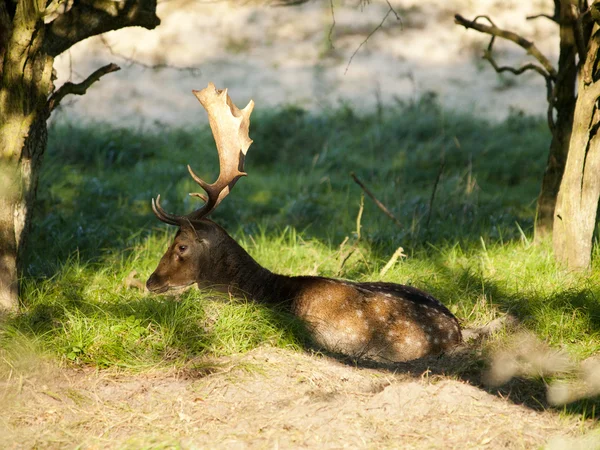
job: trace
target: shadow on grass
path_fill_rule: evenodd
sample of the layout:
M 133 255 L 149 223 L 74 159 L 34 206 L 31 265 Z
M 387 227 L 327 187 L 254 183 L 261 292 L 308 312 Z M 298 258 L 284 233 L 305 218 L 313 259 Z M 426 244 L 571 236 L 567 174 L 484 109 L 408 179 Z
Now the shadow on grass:
M 348 174 L 353 170 L 407 226 L 400 231 L 367 200 L 362 223 L 364 239 L 373 245 L 375 256 L 390 255 L 401 243 L 417 249 L 448 242 L 460 242 L 466 247 L 476 247 L 483 238 L 508 242 L 522 237 L 514 222 L 518 220 L 525 229 L 533 223 L 532 201 L 537 195 L 548 143 L 548 133 L 542 120 L 514 116 L 498 126 L 455 114 L 443 116 L 437 104 L 422 101 L 399 107 L 388 116 L 357 116 L 348 107 L 318 117 L 292 107 L 254 120 L 251 134 L 256 143 L 247 162 L 250 176 L 219 209 L 217 221 L 230 230 L 241 226 L 245 233 L 255 232 L 261 223 L 270 231 L 289 227 L 306 230 L 305 237 L 338 244 L 355 229 L 360 191 Z M 83 265 L 110 266 L 116 257 L 126 260 L 136 253 L 133 247 L 153 235 L 160 224 L 150 213 L 150 199 L 161 191 L 165 208 L 177 212 L 189 211 L 198 205 L 187 200 L 187 193 L 197 189 L 185 171 L 185 163 L 203 162 L 199 175 L 213 180 L 217 172 L 217 160 L 209 129 L 196 131 L 168 130 L 145 134 L 99 126 L 54 128 L 40 184 L 40 198 L 36 208 L 26 283 L 36 287 L 53 283 L 45 278 L 59 277 L 75 253 Z M 178 359 L 182 360 L 216 351 L 243 351 L 262 342 L 289 343 L 310 348 L 300 323 L 284 311 L 255 306 L 235 317 L 242 325 L 230 329 L 245 335 L 245 344 L 215 332 L 215 327 L 227 328 L 232 323 L 221 322 L 200 302 L 186 296 L 180 303 L 124 291 L 114 283 L 107 287 L 107 301 L 91 301 L 87 292 L 92 273 L 60 283 L 58 290 L 39 294 L 35 303 L 26 304 L 26 311 L 9 324 L 13 329 L 39 338 L 52 335 L 48 345 L 76 362 L 101 366 L 117 365 L 138 352 L 153 363 Z M 553 309 L 555 314 L 585 311 L 592 332 L 600 330 L 600 307 L 592 291 L 581 289 L 525 300 L 507 292 L 503 287 L 467 272 L 451 271 L 441 264 L 436 269 L 444 281 L 442 289 L 431 286 L 433 294 L 457 306 L 474 285 L 488 293 L 499 310 L 515 315 L 526 325 L 536 323 L 540 304 Z M 463 354 L 402 364 L 378 365 L 382 370 L 401 371 L 420 376 L 424 372 L 455 377 L 535 409 L 546 408 L 544 380 L 514 380 L 502 389 L 486 388 L 480 381 L 486 362 L 475 350 Z M 439 174 L 440 181 L 430 216 L 432 188 Z M 567 407 L 572 413 L 587 408 L 585 401 Z M 340 358 L 348 364 L 374 365 Z M 86 327 L 96 327 L 93 333 L 86 333 Z
M 590 337 L 600 332 L 600 305 L 598 301 L 598 292 L 589 287 L 572 288 L 546 295 L 517 295 L 509 292 L 494 281 L 484 280 L 468 270 L 453 271 L 440 264 L 437 268 L 437 274 L 446 281 L 439 284 L 446 288 L 441 291 L 438 286 L 435 293 L 438 298 L 450 298 L 455 305 L 460 301 L 456 293 L 464 294 L 473 290 L 486 293 L 486 297 L 493 300 L 490 306 L 502 313 L 509 314 L 516 318 L 521 329 L 539 329 L 541 323 L 547 324 L 547 335 L 542 337 L 555 348 L 559 348 L 564 341 L 577 342 L 586 336 Z M 372 361 L 358 361 L 339 355 L 328 355 L 346 364 L 409 374 L 416 377 L 437 375 L 455 378 L 476 386 L 491 394 L 535 410 L 553 410 L 571 414 L 581 414 L 586 418 L 597 420 L 595 411 L 600 409 L 600 397 L 596 395 L 561 406 L 549 404 L 547 397 L 547 387 L 554 377 L 550 376 L 543 377 L 533 374 L 529 377 L 514 376 L 509 382 L 500 386 L 490 386 L 485 381 L 493 354 L 486 347 L 486 338 L 481 338 L 467 344 L 458 351 L 450 354 L 402 363 L 380 363 Z M 557 367 L 557 372 L 561 374 L 561 369 Z M 552 321 L 547 317 L 558 318 Z
M 300 321 L 280 308 L 200 294 L 197 290 L 189 290 L 176 301 L 173 297 L 138 294 L 128 297 L 126 292 L 121 294 L 122 300 L 103 303 L 92 302 L 86 299 L 86 284 L 80 283 L 63 292 L 60 301 L 36 304 L 6 324 L 11 329 L 34 339 L 43 337 L 54 353 L 58 352 L 75 363 L 100 367 L 121 367 L 133 369 L 174 363 L 186 364 L 195 359 L 244 352 L 265 343 L 283 347 L 303 348 L 309 351 L 319 351 L 311 345 L 308 333 Z M 553 407 L 546 399 L 547 378 L 515 378 L 502 387 L 491 387 L 482 382 L 489 363 L 484 346 L 474 342 L 456 353 L 403 363 L 380 363 L 364 359 L 358 360 L 341 355 L 324 354 L 349 366 L 374 368 L 395 373 L 400 372 L 419 378 L 423 376 L 441 376 L 455 378 L 475 386 L 491 394 L 537 411 L 549 409 L 574 414 L 588 414 L 600 406 L 600 400 L 592 398 L 575 402 L 563 407 Z M 525 324 L 535 320 L 535 308 L 528 305 L 527 300 L 517 301 L 506 294 L 495 283 L 487 282 L 486 287 L 499 309 L 517 316 Z M 529 303 L 546 302 L 569 310 L 573 296 L 559 294 L 554 298 L 529 299 Z M 467 290 L 478 280 L 465 275 L 455 276 L 450 271 L 442 272 L 445 276 L 453 278 L 456 290 Z
M 246 164 L 250 177 L 220 206 L 216 220 L 230 230 L 241 227 L 247 232 L 255 232 L 259 223 L 271 230 L 289 227 L 306 231 L 306 237 L 339 243 L 354 230 L 361 190 L 348 175 L 353 170 L 398 217 L 404 217 L 405 229 L 400 230 L 383 217 L 373 204 L 367 200 L 363 217 L 363 233 L 370 242 L 393 250 L 402 244 L 415 248 L 452 240 L 475 242 L 482 236 L 511 240 L 520 236 L 513 222 L 519 221 L 524 229 L 532 225 L 534 212 L 529 202 L 536 198 L 549 138 L 544 121 L 516 114 L 500 124 L 491 124 L 469 115 L 445 114 L 433 98 L 426 97 L 415 102 L 390 107 L 384 116 L 376 114 L 360 116 L 347 106 L 315 115 L 292 106 L 254 117 L 251 134 L 255 142 Z M 50 131 L 50 140 L 41 178 L 27 273 L 32 276 L 50 276 L 77 250 L 84 260 L 97 260 L 105 249 L 127 250 L 133 236 L 146 236 L 159 224 L 150 212 L 150 200 L 160 192 L 167 211 L 188 212 L 199 205 L 186 194 L 197 189 L 184 168 L 189 162 L 205 180 L 216 179 L 218 161 L 209 127 L 196 130 L 159 129 L 146 133 L 91 123 L 86 126 L 54 125 Z M 435 201 L 430 213 L 431 190 L 441 174 Z M 444 170 L 438 173 L 443 158 Z

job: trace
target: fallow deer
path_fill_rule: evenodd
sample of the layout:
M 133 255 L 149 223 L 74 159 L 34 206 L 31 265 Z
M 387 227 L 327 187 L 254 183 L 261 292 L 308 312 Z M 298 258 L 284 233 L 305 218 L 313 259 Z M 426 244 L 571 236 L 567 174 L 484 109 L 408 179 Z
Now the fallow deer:
M 238 109 L 227 94 L 227 90 L 218 90 L 210 82 L 208 87 L 194 93 L 207 112 L 219 155 L 220 173 L 216 182 L 209 184 L 197 176 L 188 165 L 191 176 L 207 194 L 189 194 L 200 198 L 205 202 L 200 208 L 186 215 L 175 215 L 166 212 L 160 205 L 160 195 L 151 201 L 153 212 L 162 222 L 180 227 L 174 240 L 147 282 L 147 289 L 156 293 L 195 284 L 202 288 L 220 289 L 264 303 L 284 306 L 304 322 L 315 344 L 323 349 L 352 356 L 360 356 L 389 361 L 405 361 L 439 353 L 451 349 L 460 343 L 462 339 L 458 321 L 444 305 L 432 296 L 414 287 L 382 282 L 354 282 L 315 276 L 287 276 L 276 274 L 261 266 L 220 226 L 206 218 L 229 193 L 240 177 L 245 176 L 244 159 L 252 142 L 248 134 L 251 113 L 254 105 L 252 101 L 242 110 Z

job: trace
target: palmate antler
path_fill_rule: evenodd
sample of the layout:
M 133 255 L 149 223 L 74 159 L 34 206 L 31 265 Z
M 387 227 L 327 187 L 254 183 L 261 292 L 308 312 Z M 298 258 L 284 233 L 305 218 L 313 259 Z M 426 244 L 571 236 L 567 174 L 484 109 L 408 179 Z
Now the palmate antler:
M 244 162 L 245 156 L 252 142 L 248 134 L 251 114 L 255 103 L 251 100 L 245 108 L 241 110 L 234 104 L 227 93 L 227 89 L 218 90 L 211 81 L 208 86 L 200 91 L 192 91 L 208 113 L 209 122 L 218 151 L 220 167 L 220 172 L 217 180 L 210 185 L 196 175 L 188 164 L 187 168 L 193 179 L 205 190 L 207 195 L 196 193 L 189 194 L 204 199 L 205 204 L 198 209 L 187 215 L 176 215 L 168 213 L 160 206 L 160 195 L 157 196 L 156 200 L 152 199 L 152 209 L 156 216 L 162 221 L 169 224 L 181 226 L 183 222 L 192 222 L 200 220 L 212 212 L 229 193 L 239 178 L 246 175 L 244 171 Z

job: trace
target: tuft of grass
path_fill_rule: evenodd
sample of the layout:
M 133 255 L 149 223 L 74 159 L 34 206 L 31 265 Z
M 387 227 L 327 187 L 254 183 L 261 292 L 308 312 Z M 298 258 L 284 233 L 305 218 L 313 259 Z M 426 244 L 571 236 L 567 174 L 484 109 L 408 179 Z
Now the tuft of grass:
M 359 115 L 348 106 L 313 114 L 292 106 L 254 115 L 250 135 L 255 141 L 245 162 L 249 176 L 238 183 L 235 191 L 213 216 L 263 265 L 283 274 L 315 274 L 360 280 L 379 279 L 379 272 L 399 246 L 405 253 L 386 273 L 383 280 L 414 285 L 430 292 L 447 304 L 467 326 L 479 326 L 509 312 L 540 338 L 580 360 L 600 351 L 600 248 L 595 244 L 593 272 L 588 276 L 566 273 L 553 263 L 549 245 L 531 246 L 535 207 L 550 138 L 543 120 L 515 113 L 501 124 L 491 124 L 473 116 L 443 111 L 431 96 L 417 102 L 398 105 L 376 115 Z M 134 270 L 141 284 L 149 276 L 176 231 L 158 222 L 150 211 L 150 199 L 160 192 L 165 209 L 183 213 L 198 206 L 187 194 L 198 190 L 184 168 L 189 162 L 201 177 L 211 180 L 217 177 L 218 160 L 209 128 L 138 131 L 111 128 L 104 124 L 53 125 L 41 180 L 22 291 L 23 312 L 7 320 L 0 332 L 2 347 L 21 341 L 68 364 L 139 370 L 159 365 L 180 365 L 198 356 L 239 353 L 263 344 L 299 348 L 305 344 L 305 333 L 292 316 L 265 306 L 192 290 L 177 296 L 148 295 L 130 283 Z M 356 231 L 362 191 L 349 176 L 353 171 L 404 225 L 399 228 L 367 198 L 362 212 L 360 237 Z

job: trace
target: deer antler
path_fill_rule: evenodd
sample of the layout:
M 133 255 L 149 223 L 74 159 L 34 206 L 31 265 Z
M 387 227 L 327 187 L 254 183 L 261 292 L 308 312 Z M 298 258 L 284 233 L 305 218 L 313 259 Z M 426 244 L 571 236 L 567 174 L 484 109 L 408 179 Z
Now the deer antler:
M 187 215 L 179 216 L 165 212 L 160 205 L 160 194 L 152 203 L 152 208 L 155 214 L 161 221 L 174 225 L 180 225 L 185 221 L 197 221 L 211 213 L 229 193 L 239 178 L 246 175 L 244 171 L 244 162 L 245 156 L 252 142 L 248 135 L 251 115 L 255 103 L 251 100 L 245 108 L 241 110 L 234 104 L 227 93 L 227 89 L 217 90 L 212 82 L 202 90 L 193 92 L 208 113 L 209 122 L 216 144 L 219 156 L 220 170 L 218 178 L 214 183 L 210 184 L 198 177 L 188 164 L 188 170 L 193 179 L 206 191 L 207 196 L 197 193 L 189 194 L 198 197 L 206 201 L 203 206 Z

